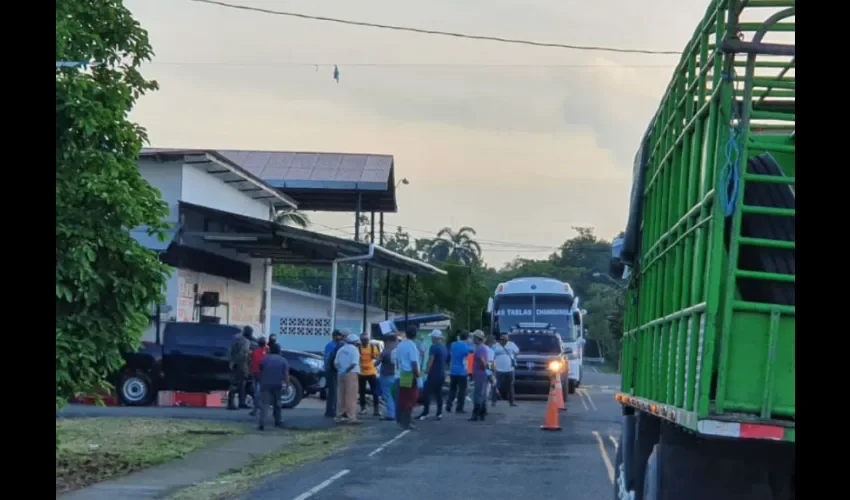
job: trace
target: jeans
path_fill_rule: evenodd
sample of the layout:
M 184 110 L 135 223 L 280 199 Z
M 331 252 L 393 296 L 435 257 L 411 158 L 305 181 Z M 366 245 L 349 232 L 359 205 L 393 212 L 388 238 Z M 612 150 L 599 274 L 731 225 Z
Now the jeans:
M 366 385 L 368 384 L 373 400 L 374 412 L 379 412 L 379 396 L 376 390 L 377 375 L 358 375 L 359 391 L 359 401 L 361 410 L 365 410 L 366 406 Z
M 395 380 L 394 376 L 380 376 L 380 384 L 382 391 L 382 395 L 385 406 L 386 416 L 394 420 L 396 415 L 395 401 L 393 397 L 393 385 L 395 384 Z
M 261 387 L 258 381 L 260 376 L 255 374 L 253 379 L 251 383 L 252 385 L 253 408 L 256 411 L 260 409 L 262 400 L 262 394 Z
M 487 398 L 487 393 L 489 386 L 489 380 L 486 378 L 478 378 L 473 380 L 473 403 L 477 405 L 482 405 L 486 404 Z
M 455 399 L 457 397 L 456 406 L 457 411 L 463 411 L 466 397 L 468 381 L 468 375 L 450 375 L 450 385 L 448 399 L 445 407 L 450 410 Z
M 422 415 L 428 415 L 430 410 L 430 403 L 432 397 L 436 399 L 437 415 L 441 415 L 443 410 L 442 388 L 444 381 L 444 377 L 437 377 L 429 376 L 424 386 L 423 403 L 423 410 Z
M 514 379 L 515 375 L 513 371 L 509 372 L 497 373 L 497 387 L 499 392 L 503 399 L 507 399 L 511 405 L 514 403 Z
M 280 402 L 282 390 L 282 386 L 275 386 L 271 387 L 266 387 L 261 389 L 262 397 L 262 402 L 259 413 L 258 422 L 258 427 L 263 428 L 264 426 L 266 416 L 270 405 L 273 407 L 273 413 L 274 423 L 277 427 L 282 424 Z
M 327 382 L 326 391 L 326 400 L 325 417 L 336 417 L 337 402 L 337 398 L 338 376 L 336 372 L 328 372 L 326 378 Z

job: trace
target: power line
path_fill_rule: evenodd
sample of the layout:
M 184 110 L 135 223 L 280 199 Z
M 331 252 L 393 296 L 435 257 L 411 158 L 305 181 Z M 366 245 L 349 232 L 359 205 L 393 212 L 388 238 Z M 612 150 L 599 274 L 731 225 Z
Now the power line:
M 336 64 L 324 63 L 289 62 L 248 62 L 206 61 L 152 61 L 144 63 L 148 65 L 161 66 L 201 66 L 224 67 L 257 67 L 266 68 L 289 67 L 330 68 L 337 66 L 371 68 L 473 68 L 550 69 L 559 68 L 582 69 L 611 68 L 627 68 L 632 69 L 645 68 L 668 69 L 674 68 L 676 64 L 655 64 L 639 65 L 627 64 L 623 65 L 615 64 L 514 64 L 508 63 L 504 64 L 452 63 L 340 63 Z
M 494 36 L 478 35 L 410 27 L 395 25 L 390 25 L 321 16 L 317 16 L 293 12 L 280 11 L 250 6 L 229 3 L 213 0 L 189 0 L 194 2 L 208 4 L 233 9 L 290 17 L 357 26 L 392 30 L 458 38 L 479 40 L 521 45 L 588 51 L 660 55 L 681 55 L 681 51 L 675 51 L 640 49 L 633 49 L 599 46 L 588 46 L 499 37 Z

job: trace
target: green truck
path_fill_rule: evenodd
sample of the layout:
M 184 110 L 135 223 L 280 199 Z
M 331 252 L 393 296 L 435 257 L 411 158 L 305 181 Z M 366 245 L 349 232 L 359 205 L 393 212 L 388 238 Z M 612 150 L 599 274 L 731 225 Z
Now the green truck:
M 622 386 L 615 398 L 623 407 L 622 433 L 615 464 L 615 498 L 639 500 L 784 500 L 795 498 L 795 0 L 716 0 L 711 3 L 684 52 L 636 155 L 629 218 L 624 237 L 614 245 L 611 273 L 618 278 L 628 275 L 621 360 Z

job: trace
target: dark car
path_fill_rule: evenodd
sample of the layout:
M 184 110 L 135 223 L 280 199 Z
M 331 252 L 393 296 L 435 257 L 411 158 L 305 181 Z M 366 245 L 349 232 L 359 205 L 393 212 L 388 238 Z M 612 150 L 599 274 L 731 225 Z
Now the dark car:
M 565 402 L 568 394 L 568 360 L 561 343 L 561 337 L 553 330 L 516 328 L 510 331 L 510 340 L 516 344 L 519 349 L 519 353 L 516 358 L 515 379 L 514 387 L 517 394 L 545 394 L 549 391 L 553 373 L 558 373 L 561 379 L 561 384 Z M 558 371 L 552 370 L 557 367 Z
M 210 323 L 189 323 L 171 322 L 165 324 L 162 344 L 146 343 L 137 352 L 124 355 L 125 364 L 121 371 L 112 377 L 122 403 L 131 406 L 148 405 L 154 402 L 158 391 L 163 390 L 194 392 L 226 391 L 229 387 L 230 365 L 229 351 L 234 339 L 241 331 L 239 327 Z M 285 387 L 281 399 L 282 406 L 289 409 L 297 406 L 304 397 L 323 390 L 326 384 L 323 360 L 320 356 L 308 353 L 283 349 L 281 355 L 288 360 L 290 371 L 290 385 Z

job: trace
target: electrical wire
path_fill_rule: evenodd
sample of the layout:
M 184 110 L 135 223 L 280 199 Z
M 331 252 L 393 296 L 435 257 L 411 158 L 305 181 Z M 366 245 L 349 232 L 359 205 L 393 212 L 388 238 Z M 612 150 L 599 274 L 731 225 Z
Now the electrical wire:
M 335 65 L 349 67 L 374 68 L 486 68 L 497 69 L 501 68 L 518 69 L 554 69 L 558 68 L 581 69 L 612 68 L 645 69 L 673 69 L 676 64 L 655 64 L 637 65 L 627 64 L 623 65 L 615 64 L 513 64 L 509 63 L 501 64 L 455 63 L 342 63 L 334 64 L 328 63 L 282 62 L 239 62 L 217 61 L 151 61 L 143 64 L 157 66 L 200 66 L 248 68 L 252 67 L 267 68 L 288 67 L 331 68 Z
M 396 25 L 391 25 L 359 21 L 348 20 L 337 18 L 304 14 L 229 3 L 215 0 L 188 0 L 193 2 L 213 5 L 226 8 L 260 13 L 356 26 L 391 30 L 457 38 L 488 41 L 511 44 L 585 51 L 656 55 L 681 55 L 680 51 L 637 49 L 631 49 L 601 46 L 579 45 L 519 39 L 434 30 Z

